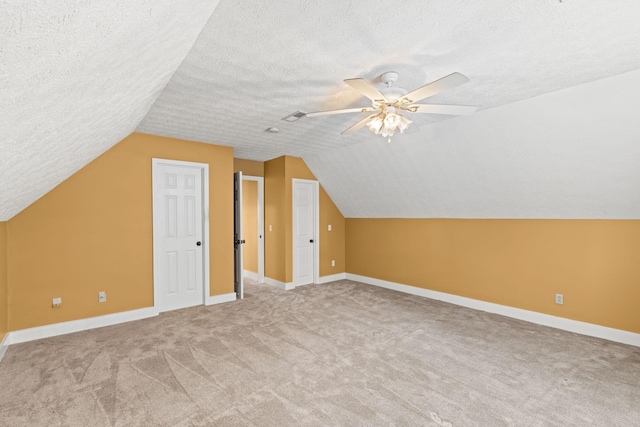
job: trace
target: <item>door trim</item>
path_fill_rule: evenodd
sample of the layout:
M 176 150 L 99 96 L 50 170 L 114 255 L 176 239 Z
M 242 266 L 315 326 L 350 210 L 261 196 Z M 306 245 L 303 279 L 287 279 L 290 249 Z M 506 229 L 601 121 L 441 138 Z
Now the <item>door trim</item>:
M 243 236 L 242 216 L 243 202 L 243 171 L 233 172 L 234 216 L 233 238 L 234 250 L 234 291 L 239 299 L 244 299 L 243 253 L 243 246 L 244 241 Z
M 319 224 L 320 214 L 319 191 L 319 182 L 316 180 L 312 180 L 293 178 L 292 181 L 292 200 L 292 225 L 292 252 L 293 282 L 295 287 L 296 276 L 295 265 L 296 267 L 295 252 L 293 248 L 295 245 L 295 216 L 296 218 L 294 201 L 295 195 L 294 187 L 296 183 L 305 183 L 312 184 L 314 188 L 314 235 L 313 252 L 314 264 L 313 283 L 316 284 L 319 282 L 319 257 L 320 239 Z
M 161 255 L 156 249 L 156 244 L 159 240 L 157 233 L 160 229 L 159 219 L 155 209 L 155 202 L 158 189 L 156 184 L 158 171 L 161 165 L 197 167 L 201 169 L 202 173 L 202 210 L 203 232 L 202 236 L 203 242 L 203 293 L 202 297 L 203 305 L 208 303 L 210 292 L 210 256 L 209 209 L 209 164 L 157 158 L 152 158 L 152 215 L 153 219 L 152 223 L 153 227 L 152 238 L 153 264 L 153 280 L 154 296 L 153 307 L 158 311 L 162 310 L 159 305 L 160 297 L 160 263 L 157 258 Z
M 264 283 L 265 279 L 264 270 L 264 244 L 265 240 L 264 227 L 264 177 L 243 175 L 241 179 L 248 181 L 256 181 L 258 189 L 258 234 L 263 237 L 258 239 L 258 276 L 257 281 L 260 283 Z

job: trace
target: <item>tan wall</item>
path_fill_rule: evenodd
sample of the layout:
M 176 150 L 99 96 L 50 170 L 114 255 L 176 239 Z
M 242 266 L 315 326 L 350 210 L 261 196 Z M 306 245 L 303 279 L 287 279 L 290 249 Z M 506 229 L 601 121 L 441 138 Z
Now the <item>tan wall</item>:
M 562 317 L 629 331 L 640 334 L 640 221 L 590 220 L 473 220 L 451 219 L 346 219 L 346 241 L 347 272 Z M 564 294 L 564 305 L 555 304 L 554 297 L 556 293 Z
M 134 133 L 75 174 L 9 221 L 8 266 L 9 299 L 8 322 L 9 331 L 153 306 L 151 161 L 152 157 L 209 163 L 211 295 L 233 293 L 233 152 L 231 148 L 142 134 Z M 107 303 L 97 303 L 97 291 L 107 291 Z M 50 306 L 52 297 L 62 297 L 62 306 L 55 309 Z
M 258 274 L 258 182 L 254 181 L 242 181 L 242 237 L 246 243 L 242 245 L 243 253 L 243 269 Z
M 253 176 L 264 177 L 264 162 L 242 159 L 234 158 L 234 172 L 241 172 L 245 175 Z
M 345 219 L 326 191 L 320 185 L 320 277 L 346 272 L 345 257 Z M 331 225 L 333 231 L 328 231 L 328 225 Z M 331 260 L 335 260 L 335 266 L 331 266 Z
M 8 308 L 7 295 L 8 291 L 7 274 L 7 222 L 0 222 L 0 343 L 8 330 L 7 320 L 8 316 Z
M 285 271 L 285 214 L 284 209 L 285 201 L 284 197 L 285 191 L 285 158 L 281 157 L 264 163 L 265 195 L 265 276 L 269 278 L 283 282 L 286 282 Z

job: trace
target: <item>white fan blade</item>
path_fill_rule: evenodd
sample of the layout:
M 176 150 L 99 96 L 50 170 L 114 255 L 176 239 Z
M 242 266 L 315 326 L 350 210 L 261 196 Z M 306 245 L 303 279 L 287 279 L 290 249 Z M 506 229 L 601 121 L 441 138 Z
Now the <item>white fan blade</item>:
M 305 115 L 309 117 L 338 114 L 350 113 L 365 112 L 376 111 L 369 107 L 362 107 L 360 108 L 353 108 L 347 109 L 331 110 L 307 113 Z
M 456 72 L 442 78 L 412 91 L 399 98 L 399 101 L 403 102 L 412 103 L 428 97 L 432 96 L 449 89 L 465 83 L 469 81 L 468 77 Z
M 371 119 L 377 115 L 372 115 L 363 119 L 350 127 L 342 132 L 341 131 L 341 135 L 342 135 L 353 132 L 365 126 L 367 122 Z
M 407 107 L 409 111 L 417 113 L 442 114 L 451 115 L 469 115 L 473 114 L 477 110 L 478 106 L 447 105 L 441 104 L 412 104 Z
M 373 101 L 377 101 L 386 102 L 387 98 L 374 87 L 371 83 L 364 79 L 360 78 L 354 78 L 352 79 L 345 79 L 344 82 L 360 92 L 367 97 Z

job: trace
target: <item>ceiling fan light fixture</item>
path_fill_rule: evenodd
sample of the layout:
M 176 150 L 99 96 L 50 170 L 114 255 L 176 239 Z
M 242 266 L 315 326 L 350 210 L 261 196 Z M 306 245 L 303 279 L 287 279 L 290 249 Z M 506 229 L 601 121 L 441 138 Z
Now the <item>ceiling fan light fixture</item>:
M 383 124 L 383 117 L 381 117 L 381 114 L 379 114 L 375 116 L 368 122 L 367 121 L 367 126 L 373 133 L 378 134 L 382 128 Z
M 402 134 L 408 127 L 413 122 L 404 116 L 402 115 L 400 115 L 400 121 L 398 125 L 398 129 L 399 129 Z
M 389 138 L 390 143 L 390 137 L 394 135 L 395 131 L 399 130 L 402 134 L 412 122 L 401 114 L 395 112 L 395 109 L 389 108 L 390 109 L 385 109 L 379 114 L 371 118 L 366 124 L 370 131 L 371 131 L 375 134 L 379 134 L 386 138 Z

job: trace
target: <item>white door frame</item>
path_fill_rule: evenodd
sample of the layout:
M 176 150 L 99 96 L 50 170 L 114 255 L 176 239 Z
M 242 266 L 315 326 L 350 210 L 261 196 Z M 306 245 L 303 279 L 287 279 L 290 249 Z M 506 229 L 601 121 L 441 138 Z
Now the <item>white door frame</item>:
M 253 181 L 257 182 L 258 192 L 258 234 L 263 237 L 258 239 L 258 283 L 264 283 L 264 244 L 265 240 L 264 227 L 264 178 L 257 176 L 249 176 L 243 174 L 242 177 L 243 181 Z
M 203 248 L 202 252 L 203 256 L 203 305 L 206 305 L 210 294 L 210 273 L 209 214 L 209 165 L 205 163 L 199 163 L 157 158 L 152 158 L 152 202 L 153 224 L 153 272 L 154 302 L 153 307 L 157 312 L 162 308 L 159 306 L 161 289 L 160 288 L 160 252 L 156 246 L 161 240 L 159 234 L 161 227 L 159 223 L 159 216 L 156 212 L 156 195 L 159 190 L 156 183 L 160 165 L 199 167 L 202 172 L 202 193 Z
M 234 263 L 234 291 L 237 299 L 244 299 L 244 282 L 243 259 L 243 245 L 245 241 L 243 238 L 243 197 L 242 193 L 243 188 L 242 171 L 233 172 L 234 190 Z
M 319 191 L 319 182 L 316 180 L 312 180 L 293 178 L 292 183 L 292 245 L 295 245 L 295 229 L 296 219 L 295 204 L 294 200 L 295 196 L 295 184 L 299 182 L 304 183 L 313 184 L 315 196 L 314 201 L 315 208 L 314 211 L 314 235 L 313 250 L 314 264 L 313 283 L 315 284 L 319 283 L 319 253 L 320 243 L 319 220 L 320 214 Z M 295 284 L 296 276 L 296 267 L 295 250 L 292 250 L 293 274 L 293 281 Z

